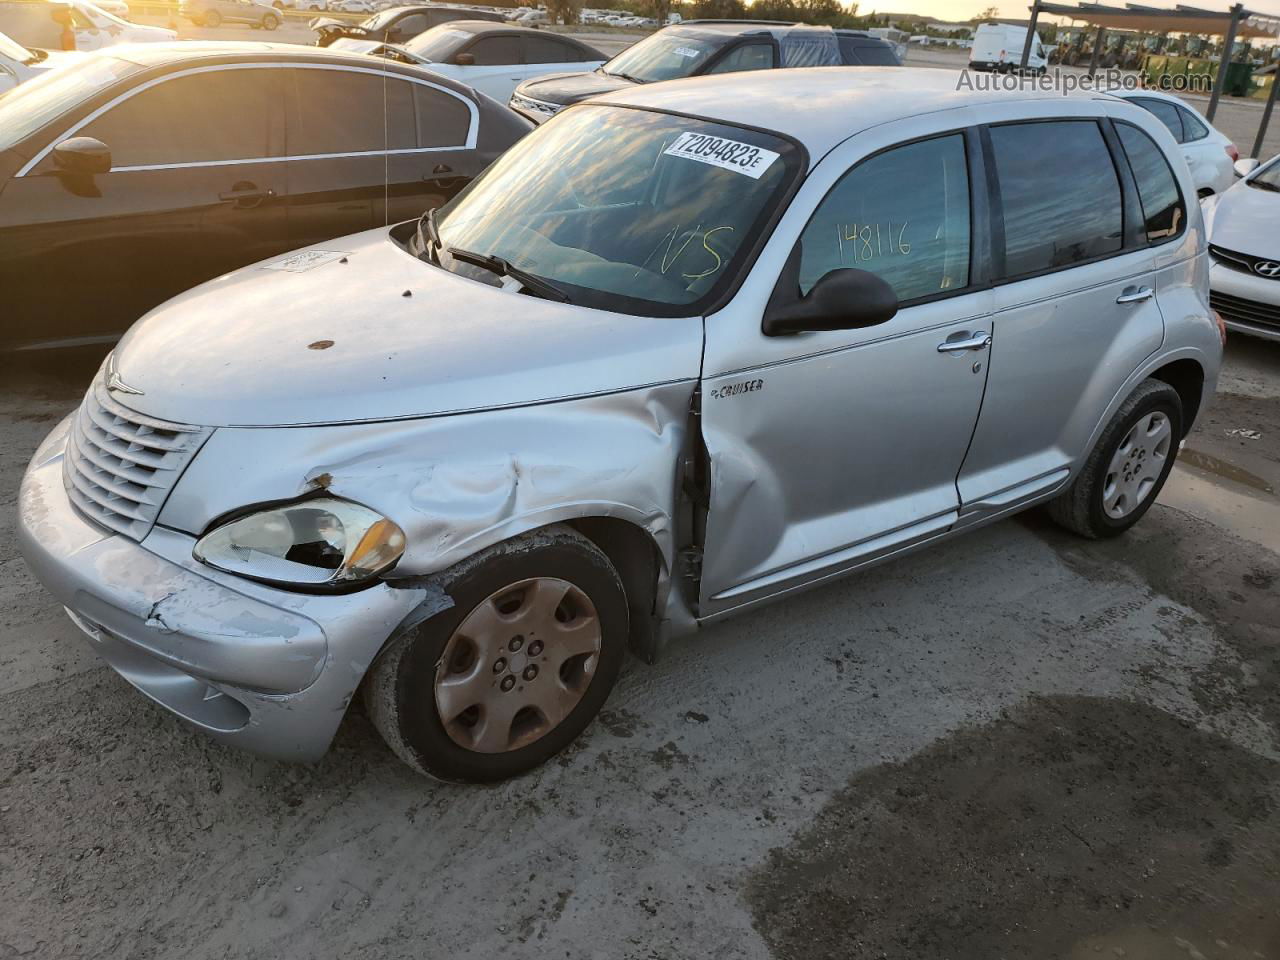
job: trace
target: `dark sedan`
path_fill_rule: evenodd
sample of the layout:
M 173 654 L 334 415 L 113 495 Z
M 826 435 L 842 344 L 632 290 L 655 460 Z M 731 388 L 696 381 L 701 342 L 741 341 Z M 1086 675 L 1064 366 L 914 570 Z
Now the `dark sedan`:
M 800 66 L 897 66 L 901 64 L 891 44 L 862 31 L 841 30 L 787 22 L 715 20 L 691 20 L 663 29 L 632 45 L 596 70 L 534 78 L 519 85 L 510 99 L 511 107 L 538 124 L 567 106 L 607 92 L 642 83 L 650 83 L 692 76 Z
M 414 5 L 388 8 L 357 23 L 330 17 L 322 17 L 311 20 L 309 26 L 317 33 L 317 46 L 328 46 L 336 40 L 345 37 L 391 44 L 402 44 L 427 30 L 445 23 L 462 20 L 471 21 L 483 20 L 502 23 L 505 19 L 500 13 L 463 7 Z
M 529 129 L 529 123 L 465 85 L 408 65 L 312 48 L 265 44 L 187 43 L 115 48 L 21 85 L 0 99 L 0 350 L 59 343 L 111 341 L 147 310 L 189 287 L 236 268 L 307 244 L 414 217 L 448 199 Z

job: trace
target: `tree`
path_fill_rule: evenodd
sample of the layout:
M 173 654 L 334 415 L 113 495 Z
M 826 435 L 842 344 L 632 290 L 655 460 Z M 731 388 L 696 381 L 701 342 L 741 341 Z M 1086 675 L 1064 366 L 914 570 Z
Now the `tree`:
M 998 20 L 1000 15 L 999 7 L 994 6 L 989 6 L 969 22 L 978 23 L 989 21 Z
M 664 25 L 671 9 L 672 4 L 671 0 L 647 0 L 647 6 L 651 11 L 653 16 L 658 22 L 659 26 Z
M 579 22 L 581 10 L 584 4 L 582 0 L 546 0 L 546 7 L 548 15 L 552 21 L 567 24 L 575 24 Z
M 693 5 L 694 17 L 701 19 L 745 19 L 748 12 L 743 0 L 695 0 Z

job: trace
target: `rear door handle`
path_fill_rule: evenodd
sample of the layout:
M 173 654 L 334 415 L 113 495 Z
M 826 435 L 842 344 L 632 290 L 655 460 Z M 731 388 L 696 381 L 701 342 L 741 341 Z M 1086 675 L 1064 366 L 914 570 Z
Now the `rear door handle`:
M 1154 297 L 1154 290 L 1149 287 L 1142 287 L 1138 288 L 1127 288 L 1116 300 L 1116 304 L 1127 304 L 1143 302 L 1149 300 Z
M 992 335 L 987 332 L 979 332 L 964 339 L 948 340 L 938 345 L 937 349 L 938 353 L 948 353 L 962 351 L 977 351 L 985 349 L 992 343 Z
M 245 201 L 262 200 L 274 197 L 276 193 L 270 189 L 262 189 L 250 184 L 242 185 L 238 184 L 230 191 L 219 193 L 219 200 L 240 203 Z

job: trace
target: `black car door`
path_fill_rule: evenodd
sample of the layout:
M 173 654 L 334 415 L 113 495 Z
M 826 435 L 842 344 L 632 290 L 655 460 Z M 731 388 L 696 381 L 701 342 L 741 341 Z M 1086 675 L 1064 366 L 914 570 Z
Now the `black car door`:
M 390 205 L 387 222 L 395 222 L 419 216 L 426 210 L 443 204 L 482 171 L 483 162 L 475 148 L 478 136 L 479 113 L 474 103 L 449 89 L 422 81 L 403 84 L 412 91 L 417 149 L 390 153 L 388 167 L 390 180 L 388 193 Z
M 110 339 L 155 305 L 192 286 L 240 266 L 283 251 L 288 245 L 284 200 L 286 175 L 280 89 L 283 70 L 225 66 L 198 68 L 145 82 L 60 134 L 55 140 L 81 135 L 101 140 L 112 152 L 110 172 L 95 175 L 59 173 L 50 152 L 6 184 L 0 204 L 0 251 L 7 297 L 22 306 L 21 317 L 1 334 L 8 341 L 38 341 L 67 338 Z

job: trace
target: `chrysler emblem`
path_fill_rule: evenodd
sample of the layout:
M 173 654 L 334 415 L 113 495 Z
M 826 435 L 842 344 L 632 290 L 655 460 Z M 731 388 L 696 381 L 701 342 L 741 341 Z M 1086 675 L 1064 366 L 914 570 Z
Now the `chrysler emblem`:
M 108 358 L 105 375 L 105 383 L 107 391 L 131 395 L 143 395 L 144 392 L 129 385 L 121 378 L 117 370 L 114 353 Z
M 1272 279 L 1276 279 L 1280 278 L 1280 263 L 1273 261 L 1260 261 L 1255 263 L 1253 268 L 1256 273 L 1261 276 Z

